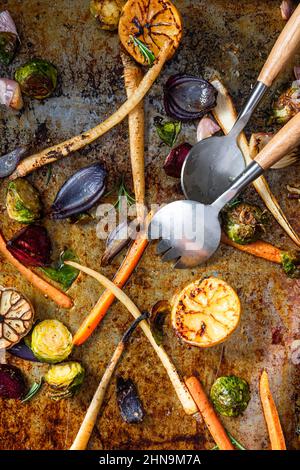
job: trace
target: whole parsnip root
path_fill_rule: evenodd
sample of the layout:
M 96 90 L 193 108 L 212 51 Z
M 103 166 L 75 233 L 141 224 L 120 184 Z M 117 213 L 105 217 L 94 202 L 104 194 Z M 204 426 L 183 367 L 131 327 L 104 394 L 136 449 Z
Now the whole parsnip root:
M 71 153 L 80 149 L 91 143 L 103 135 L 121 122 L 129 113 L 133 111 L 136 107 L 143 99 L 148 92 L 161 71 L 169 55 L 172 45 L 172 39 L 167 38 L 154 64 L 145 75 L 137 89 L 128 100 L 124 102 L 118 110 L 103 122 L 88 131 L 81 134 L 26 158 L 22 160 L 15 171 L 9 178 L 14 179 L 25 176 L 43 166 L 56 161 L 67 156 Z
M 137 209 L 137 216 L 139 220 L 143 220 L 144 216 L 145 194 L 145 174 L 144 151 L 144 129 L 145 125 L 144 120 L 144 105 L 142 100 L 128 116 L 129 128 L 130 154 L 135 197 Z M 143 73 L 139 65 L 132 60 L 126 53 L 122 52 L 121 56 L 124 68 L 124 79 L 128 100 L 135 93 L 143 77 Z
M 155 352 L 160 359 L 167 373 L 177 395 L 185 411 L 189 415 L 198 416 L 198 409 L 186 386 L 182 381 L 174 365 L 171 361 L 163 347 L 157 344 L 147 321 L 144 320 L 140 322 L 140 326 Z M 93 277 L 115 296 L 119 301 L 123 303 L 133 316 L 136 319 L 140 317 L 141 313 L 133 301 L 114 283 L 98 272 L 74 262 L 66 261 L 65 264 L 72 266 L 81 271 Z
M 283 229 L 294 242 L 296 244 L 300 247 L 300 239 L 297 233 L 295 232 L 272 192 L 264 176 L 261 176 L 254 181 L 253 185 L 264 202 L 266 206 Z M 237 118 L 237 113 L 230 95 L 228 91 L 220 80 L 216 79 L 211 82 L 218 91 L 217 105 L 212 111 L 215 118 L 225 135 L 228 134 L 233 126 Z M 238 140 L 240 148 L 243 154 L 247 165 L 252 162 L 247 139 L 243 131 L 239 136 Z
M 72 299 L 58 289 L 53 286 L 26 267 L 17 260 L 7 249 L 5 241 L 0 231 L 0 252 L 6 260 L 18 270 L 28 282 L 41 291 L 44 295 L 48 297 L 56 303 L 60 307 L 68 309 L 72 308 L 73 304 Z
M 265 419 L 271 443 L 272 450 L 286 450 L 285 440 L 282 429 L 275 403 L 272 396 L 269 384 L 268 375 L 266 371 L 263 371 L 260 378 L 259 388 L 260 396 L 261 401 Z

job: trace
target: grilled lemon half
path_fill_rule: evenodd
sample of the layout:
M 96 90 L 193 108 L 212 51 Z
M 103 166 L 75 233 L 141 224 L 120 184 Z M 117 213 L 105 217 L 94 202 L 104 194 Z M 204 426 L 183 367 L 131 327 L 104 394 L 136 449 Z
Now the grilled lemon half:
M 167 38 L 171 39 L 173 44 L 168 60 L 172 57 L 176 50 L 182 37 L 182 23 L 180 14 L 174 4 L 169 0 L 128 0 L 122 11 L 119 23 L 119 37 L 124 47 L 131 56 L 138 62 L 147 66 L 147 61 L 139 48 L 135 42 L 134 38 L 142 42 L 154 55 L 157 59 L 160 50 Z
M 192 345 L 200 347 L 210 347 L 218 344 L 226 340 L 235 330 L 239 323 L 241 312 L 240 300 L 234 289 L 224 281 L 218 278 L 213 277 L 209 277 L 202 280 L 198 280 L 186 286 L 174 299 L 172 310 L 172 324 L 178 336 L 184 341 Z

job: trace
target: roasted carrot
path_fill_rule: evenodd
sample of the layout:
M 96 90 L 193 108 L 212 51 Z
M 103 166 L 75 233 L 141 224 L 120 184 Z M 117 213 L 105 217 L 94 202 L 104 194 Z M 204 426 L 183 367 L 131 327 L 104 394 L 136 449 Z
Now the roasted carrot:
M 58 289 L 53 286 L 26 267 L 17 260 L 7 249 L 5 240 L 0 231 L 0 252 L 6 260 L 16 268 L 31 284 L 42 292 L 46 296 L 50 298 L 58 305 L 63 308 L 70 309 L 73 305 L 72 299 Z
M 97 326 L 102 320 L 115 299 L 115 295 L 109 290 L 105 290 L 92 310 L 80 326 L 73 339 L 73 343 L 76 345 L 80 345 L 84 343 L 94 331 Z M 139 237 L 135 240 L 129 249 L 120 267 L 113 280 L 114 284 L 119 287 L 122 288 L 130 277 L 142 256 L 148 244 L 148 240 L 145 233 L 141 233 Z
M 239 250 L 275 263 L 282 264 L 282 250 L 276 247 L 269 243 L 260 240 L 247 244 L 243 245 L 236 243 L 227 237 L 227 235 L 222 231 L 221 240 L 224 244 L 234 247 Z
M 93 128 L 65 141 L 26 158 L 22 160 L 15 171 L 9 178 L 14 179 L 25 176 L 43 166 L 56 161 L 84 147 L 99 138 L 111 129 L 123 121 L 128 114 L 135 109 L 148 92 L 160 73 L 173 48 L 173 44 L 172 40 L 167 38 L 162 47 L 155 63 L 148 71 L 145 75 L 135 93 L 126 101 L 121 105 L 119 109 L 104 121 Z
M 286 450 L 285 438 L 284 437 L 277 409 L 270 390 L 268 376 L 267 372 L 264 370 L 261 375 L 259 385 L 260 397 L 264 414 L 265 419 L 270 439 L 271 445 L 272 450 Z
M 130 154 L 135 197 L 137 210 L 137 216 L 139 220 L 143 220 L 144 215 L 145 195 L 145 176 L 144 153 L 144 108 L 143 101 L 141 101 L 132 112 L 128 115 L 130 148 Z M 135 93 L 143 77 L 143 73 L 139 65 L 132 60 L 127 54 L 123 53 L 121 55 L 124 68 L 124 79 L 128 100 Z
M 208 429 L 220 450 L 235 450 L 235 449 L 229 437 L 220 420 L 208 398 L 200 382 L 196 377 L 193 376 L 185 380 L 186 385 L 200 412 L 203 418 Z

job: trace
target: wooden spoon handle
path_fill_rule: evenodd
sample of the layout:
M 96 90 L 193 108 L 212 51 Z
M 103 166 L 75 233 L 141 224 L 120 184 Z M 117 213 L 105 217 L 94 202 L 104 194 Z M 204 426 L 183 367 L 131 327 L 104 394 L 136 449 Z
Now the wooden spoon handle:
M 281 159 L 281 158 L 300 144 L 300 113 L 298 113 L 283 127 L 275 135 L 272 139 L 262 150 L 257 156 L 254 160 L 265 170 L 266 170 Z
M 299 46 L 300 38 L 300 4 L 288 21 L 281 33 L 272 49 L 270 54 L 259 75 L 258 80 L 267 86 L 271 86 L 273 81 L 285 66 L 292 55 L 295 53 Z

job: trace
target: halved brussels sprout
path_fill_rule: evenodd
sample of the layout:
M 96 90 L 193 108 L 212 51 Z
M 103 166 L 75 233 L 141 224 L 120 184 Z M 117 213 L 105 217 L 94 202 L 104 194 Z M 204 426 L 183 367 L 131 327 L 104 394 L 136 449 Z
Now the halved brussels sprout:
M 99 20 L 100 26 L 102 29 L 114 31 L 118 28 L 119 21 L 121 13 L 123 7 L 127 0 L 91 0 L 90 5 L 90 11 L 93 16 Z
M 63 361 L 71 354 L 73 345 L 72 342 L 72 334 L 62 322 L 52 319 L 48 319 L 37 324 L 33 330 L 31 337 L 31 342 L 30 346 L 35 356 L 41 361 L 55 364 Z
M 48 61 L 40 59 L 32 59 L 24 65 L 18 68 L 15 73 L 15 79 L 20 85 L 22 92 L 32 98 L 39 99 L 45 99 L 51 95 L 57 86 L 57 69 Z
M 17 37 L 14 33 L 6 31 L 1 31 L 0 34 L 0 62 L 4 64 L 5 65 L 9 65 L 13 58 L 14 57 L 17 44 Z
M 76 362 L 68 362 L 64 363 L 51 366 L 44 378 L 46 383 L 48 384 L 48 395 L 52 400 L 57 401 L 64 398 L 68 398 L 73 396 L 81 385 L 84 379 L 85 371 L 83 367 L 80 363 Z
M 266 213 L 258 206 L 244 202 L 237 202 L 225 209 L 222 213 L 222 226 L 228 237 L 236 243 L 243 244 L 247 244 L 257 240 L 264 231 L 267 220 Z
M 9 183 L 7 192 L 6 205 L 9 217 L 12 219 L 22 223 L 31 223 L 39 219 L 41 215 L 41 211 L 42 207 L 38 191 L 26 180 L 19 178 Z

